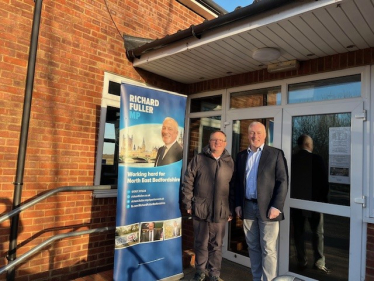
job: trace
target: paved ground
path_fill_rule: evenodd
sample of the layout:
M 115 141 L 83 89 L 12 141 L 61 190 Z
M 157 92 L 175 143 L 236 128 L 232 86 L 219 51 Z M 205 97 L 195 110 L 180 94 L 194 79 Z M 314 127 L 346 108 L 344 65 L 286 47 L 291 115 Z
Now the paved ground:
M 249 267 L 245 267 L 236 263 L 223 259 L 222 265 L 221 274 L 220 278 L 225 281 L 253 281 L 252 276 L 250 272 L 250 268 Z M 183 272 L 185 276 L 181 280 L 185 281 L 189 280 L 193 277 L 195 272 L 194 268 L 191 267 L 186 269 Z
M 225 259 L 223 259 L 222 266 L 221 275 L 221 279 L 225 281 L 253 281 L 249 268 L 232 262 Z M 113 270 L 107 271 L 88 276 L 83 277 L 73 280 L 76 281 L 113 281 Z M 187 281 L 193 278 L 195 271 L 193 267 L 189 267 L 183 270 L 184 276 L 180 281 Z M 136 279 L 132 281 L 137 281 Z

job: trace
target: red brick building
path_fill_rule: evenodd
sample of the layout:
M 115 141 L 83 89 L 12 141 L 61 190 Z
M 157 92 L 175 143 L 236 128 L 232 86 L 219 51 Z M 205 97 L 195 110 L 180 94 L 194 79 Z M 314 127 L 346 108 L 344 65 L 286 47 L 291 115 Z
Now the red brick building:
M 286 219 L 281 225 L 279 250 L 280 256 L 279 273 L 295 275 L 306 280 L 374 280 L 374 179 L 373 113 L 374 103 L 374 23 L 372 17 L 374 5 L 370 0 L 335 0 L 317 1 L 263 0 L 206 22 L 202 10 L 193 7 L 199 14 L 177 1 L 107 1 L 43 1 L 42 10 L 21 202 L 25 202 L 49 190 L 62 186 L 88 186 L 115 183 L 115 152 L 105 153 L 104 146 L 111 147 L 116 138 L 105 135 L 105 126 L 114 126 L 119 105 L 118 84 L 124 82 L 153 87 L 188 95 L 184 149 L 184 163 L 205 144 L 210 131 L 220 128 L 228 135 L 228 149 L 233 156 L 247 146 L 245 133 L 250 121 L 258 119 L 267 125 L 269 144 L 282 148 L 290 164 L 298 134 L 307 133 L 313 136 L 317 150 L 324 158 L 329 169 L 329 203 L 311 202 L 294 198 L 289 194 L 286 203 Z M 35 2 L 31 1 L 3 1 L 0 11 L 2 21 L 0 47 L 0 214 L 12 210 L 13 195 L 25 92 L 31 29 Z M 74 231 L 114 226 L 116 201 L 112 191 L 61 192 L 23 212 L 20 217 L 17 256 L 21 255 L 54 235 Z M 114 232 L 108 232 L 58 240 L 16 267 L 16 280 L 67 280 L 113 267 Z M 312 269 L 300 273 L 294 265 L 293 226 L 288 214 L 292 208 L 324 213 L 326 263 L 332 267 L 333 273 L 328 277 L 315 274 Z M 239 220 L 229 224 L 223 257 L 248 266 L 249 262 Z M 5 266 L 8 248 L 10 221 L 0 223 L 0 267 Z M 183 249 L 191 249 L 193 245 L 191 226 L 186 221 L 183 227 Z M 152 39 L 143 45 L 129 46 L 132 37 Z
M 123 35 L 153 39 L 160 38 L 204 21 L 203 17 L 176 1 L 43 1 L 41 9 L 41 17 L 27 146 L 21 203 L 46 191 L 63 186 L 85 186 L 94 184 L 96 154 L 98 143 L 99 125 L 104 83 L 104 73 L 112 73 L 140 83 L 178 92 L 184 92 L 184 85 L 145 71 L 135 69 L 126 57 Z M 0 148 L 0 213 L 4 214 L 12 210 L 13 194 L 25 91 L 30 42 L 35 6 L 34 1 L 2 1 L 0 11 L 2 21 L 0 51 Z M 20 215 L 17 256 L 20 256 L 53 235 L 115 225 L 116 198 L 94 198 L 91 192 L 63 192 L 40 202 Z M 68 280 L 113 267 L 114 244 L 114 231 L 101 234 L 88 235 L 57 241 L 33 256 L 16 269 L 16 280 Z M 10 220 L 1 223 L 0 238 L 0 267 L 7 264 L 6 256 L 8 250 Z M 5 274 L 0 274 L 0 280 L 5 280 Z

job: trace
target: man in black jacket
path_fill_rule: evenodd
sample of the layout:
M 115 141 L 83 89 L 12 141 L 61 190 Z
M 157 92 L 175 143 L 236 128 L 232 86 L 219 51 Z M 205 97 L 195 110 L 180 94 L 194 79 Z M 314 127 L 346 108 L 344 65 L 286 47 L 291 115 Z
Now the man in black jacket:
M 327 170 L 325 165 L 321 156 L 313 153 L 313 140 L 309 135 L 303 134 L 298 139 L 298 143 L 299 151 L 292 156 L 291 169 L 291 198 L 327 203 L 329 187 Z M 294 239 L 297 252 L 298 267 L 303 270 L 307 265 L 307 258 L 305 248 L 305 221 L 309 223 L 312 234 L 312 245 L 314 256 L 314 267 L 318 270 L 322 271 L 326 273 L 330 273 L 330 269 L 326 267 L 325 263 L 324 248 L 324 226 L 322 213 L 309 211 L 298 209 L 291 209 L 291 220 L 293 221 Z
M 288 189 L 288 175 L 286 159 L 282 150 L 269 146 L 265 144 L 266 136 L 266 130 L 264 125 L 259 122 L 252 122 L 248 128 L 248 138 L 249 144 L 248 149 L 242 151 L 238 153 L 236 160 L 235 184 L 236 188 L 235 192 L 236 206 L 235 210 L 238 217 L 243 218 L 243 226 L 251 262 L 251 269 L 254 281 L 272 281 L 277 275 L 277 243 L 279 231 L 279 221 L 284 220 L 284 214 L 283 209 Z
M 219 280 L 222 258 L 222 247 L 225 230 L 226 222 L 232 220 L 234 209 L 234 196 L 233 189 L 230 184 L 233 176 L 234 168 L 234 163 L 226 148 L 226 136 L 224 132 L 220 131 L 215 131 L 210 136 L 209 145 L 203 148 L 203 152 L 195 156 L 188 165 L 185 175 L 182 187 L 182 202 L 188 214 L 193 216 L 195 263 L 196 273 L 192 281 L 201 281 L 205 280 L 205 270 L 208 270 L 211 281 Z

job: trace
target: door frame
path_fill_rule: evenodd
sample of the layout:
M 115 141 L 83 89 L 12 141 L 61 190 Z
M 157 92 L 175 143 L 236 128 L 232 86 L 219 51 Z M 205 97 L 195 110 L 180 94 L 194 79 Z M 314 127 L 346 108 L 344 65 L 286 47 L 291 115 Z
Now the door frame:
M 268 118 L 274 118 L 273 145 L 274 147 L 281 148 L 282 124 L 282 110 L 281 106 L 269 106 L 265 107 L 252 108 L 249 111 L 248 108 L 242 109 L 228 110 L 226 117 L 226 121 L 224 125 L 227 138 L 227 149 L 231 154 L 232 147 L 232 143 L 233 121 L 240 120 Z M 222 256 L 227 259 L 245 266 L 250 267 L 250 261 L 249 257 L 243 256 L 238 254 L 234 252 L 229 251 L 227 245 L 229 241 L 228 239 L 229 235 L 229 227 L 226 227 L 225 237 L 224 241 L 223 246 Z

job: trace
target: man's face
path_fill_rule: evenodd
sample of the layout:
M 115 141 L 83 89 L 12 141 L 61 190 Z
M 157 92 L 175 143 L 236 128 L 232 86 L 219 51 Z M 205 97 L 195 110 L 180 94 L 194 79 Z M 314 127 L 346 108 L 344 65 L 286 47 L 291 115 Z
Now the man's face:
M 154 229 L 154 224 L 153 223 L 149 223 L 148 226 L 148 228 L 150 231 Z
M 163 122 L 161 134 L 163 141 L 165 144 L 166 145 L 172 144 L 177 138 L 178 134 L 177 125 L 173 120 L 166 120 Z
M 217 132 L 212 135 L 211 135 L 209 143 L 210 147 L 212 153 L 219 155 L 221 155 L 223 152 L 227 144 L 225 135 L 219 132 Z
M 309 148 L 311 152 L 313 151 L 314 147 L 313 141 L 312 138 L 309 137 L 310 145 L 309 143 Z
M 261 145 L 265 143 L 266 135 L 265 126 L 264 128 L 263 124 L 253 124 L 248 130 L 248 137 L 249 143 L 251 150 L 257 151 L 257 150 Z

